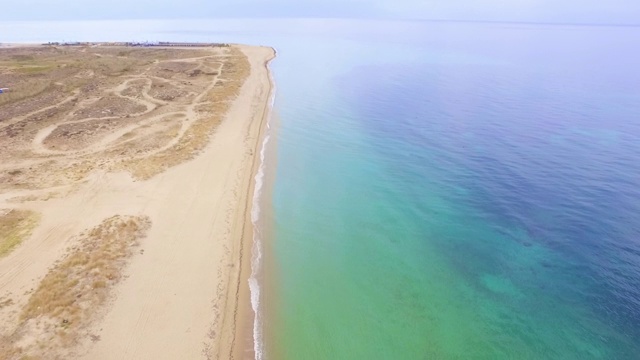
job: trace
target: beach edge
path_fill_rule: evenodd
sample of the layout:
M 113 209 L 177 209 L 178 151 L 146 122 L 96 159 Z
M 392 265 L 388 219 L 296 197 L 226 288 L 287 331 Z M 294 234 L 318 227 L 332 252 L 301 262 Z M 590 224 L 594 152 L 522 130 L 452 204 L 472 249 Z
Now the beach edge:
M 236 279 L 229 284 L 225 314 L 225 319 L 234 319 L 230 321 L 223 321 L 222 338 L 229 336 L 228 340 L 222 340 L 218 358 L 238 359 L 255 359 L 254 327 L 255 313 L 251 303 L 252 294 L 249 285 L 249 280 L 252 275 L 252 264 L 255 230 L 252 214 L 255 205 L 254 200 L 256 193 L 256 177 L 262 163 L 261 152 L 267 135 L 269 120 L 272 114 L 272 100 L 274 95 L 275 85 L 269 65 L 276 56 L 276 51 L 273 47 L 261 46 L 260 48 L 269 50 L 270 54 L 266 59 L 260 59 L 260 65 L 252 60 L 251 71 L 260 71 L 259 77 L 266 77 L 268 87 L 266 93 L 262 97 L 262 110 L 249 131 L 256 134 L 253 150 L 252 164 L 248 174 L 243 174 L 246 188 L 243 201 L 244 206 L 238 208 L 239 213 L 236 218 L 239 223 L 234 227 L 236 232 L 232 238 L 239 239 L 236 259 L 239 264 Z M 242 46 L 243 51 L 248 55 L 246 51 L 256 47 Z

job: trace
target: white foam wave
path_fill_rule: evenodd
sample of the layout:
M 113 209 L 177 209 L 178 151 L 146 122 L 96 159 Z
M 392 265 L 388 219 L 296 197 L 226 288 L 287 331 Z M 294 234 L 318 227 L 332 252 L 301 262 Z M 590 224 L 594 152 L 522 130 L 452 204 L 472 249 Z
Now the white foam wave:
M 255 176 L 255 185 L 251 213 L 251 219 L 253 226 L 253 242 L 251 266 L 251 275 L 249 279 L 249 284 L 251 301 L 251 305 L 254 312 L 254 320 L 253 333 L 255 360 L 263 360 L 264 356 L 264 347 L 262 327 L 262 315 L 260 308 L 261 289 L 258 277 L 262 269 L 262 238 L 259 223 L 261 209 L 260 208 L 261 195 L 264 184 L 265 170 L 265 156 L 267 145 L 270 139 L 270 123 L 272 110 L 275 103 L 275 96 L 276 90 L 274 82 L 270 72 L 272 89 L 266 126 L 265 134 L 260 153 L 260 164 L 257 172 Z

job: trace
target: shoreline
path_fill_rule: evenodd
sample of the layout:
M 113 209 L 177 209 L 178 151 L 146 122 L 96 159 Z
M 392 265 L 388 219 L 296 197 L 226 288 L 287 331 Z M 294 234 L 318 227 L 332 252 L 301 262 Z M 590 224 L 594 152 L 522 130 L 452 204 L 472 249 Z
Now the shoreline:
M 270 202 L 271 197 L 264 193 L 269 190 L 267 178 L 267 153 L 270 148 L 269 144 L 275 136 L 275 129 L 271 127 L 274 123 L 275 102 L 277 91 L 270 64 L 277 56 L 277 50 L 272 48 L 273 56 L 264 64 L 269 78 L 270 88 L 268 103 L 265 108 L 263 129 L 260 137 L 262 141 L 257 144 L 255 152 L 252 197 L 252 206 L 248 219 L 251 223 L 252 232 L 251 241 L 251 260 L 247 267 L 249 275 L 247 282 L 249 290 L 248 299 L 245 304 L 249 305 L 249 313 L 254 315 L 245 323 L 252 325 L 247 328 L 248 337 L 253 349 L 252 360 L 263 360 L 264 343 L 262 326 L 264 321 L 259 316 L 265 317 L 261 308 L 262 292 L 265 283 L 260 281 L 263 273 L 264 244 L 267 239 L 265 229 L 266 225 L 263 223 L 265 214 L 263 206 L 265 201 Z M 276 148 L 272 143 L 271 148 Z
M 273 336 L 275 324 L 271 307 L 276 303 L 280 302 L 276 296 L 277 288 L 277 277 L 274 268 L 275 225 L 274 221 L 275 213 L 271 203 L 273 198 L 278 160 L 277 156 L 278 146 L 277 140 L 280 123 L 279 115 L 275 109 L 270 120 L 269 144 L 264 150 L 264 160 L 263 187 L 260 195 L 262 199 L 261 204 L 264 208 L 261 212 L 257 225 L 260 231 L 261 258 L 259 269 L 254 275 L 260 286 L 260 301 L 259 306 L 261 327 L 259 337 L 262 357 L 254 360 L 264 360 L 267 353 L 271 357 L 276 357 L 273 351 Z M 263 327 L 265 323 L 269 323 L 269 329 Z
M 249 285 L 253 272 L 253 259 L 257 228 L 252 215 L 256 205 L 256 199 L 261 194 L 256 192 L 256 182 L 264 160 L 261 155 L 268 141 L 270 120 L 273 113 L 273 100 L 275 96 L 275 85 L 269 65 L 277 55 L 275 48 L 270 48 L 273 54 L 262 65 L 269 80 L 269 89 L 266 102 L 263 109 L 258 131 L 257 141 L 253 150 L 253 162 L 250 173 L 250 180 L 247 186 L 245 206 L 243 210 L 242 218 L 243 218 L 240 255 L 240 272 L 237 279 L 235 293 L 229 291 L 229 297 L 232 301 L 232 307 L 227 306 L 227 311 L 233 314 L 234 321 L 233 340 L 230 345 L 228 359 L 256 359 L 255 328 L 255 322 L 257 315 L 252 305 L 252 293 Z M 225 359 L 222 352 L 219 357 Z M 262 201 L 261 197 L 257 201 Z

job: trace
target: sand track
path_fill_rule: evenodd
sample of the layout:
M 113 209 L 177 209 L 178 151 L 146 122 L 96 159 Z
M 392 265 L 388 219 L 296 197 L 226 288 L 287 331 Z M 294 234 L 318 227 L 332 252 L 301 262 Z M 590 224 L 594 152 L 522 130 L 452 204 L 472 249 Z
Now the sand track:
M 38 155 L 63 155 L 76 158 L 105 151 L 125 134 L 150 124 L 171 114 L 186 114 L 181 123 L 181 127 L 176 136 L 164 145 L 146 155 L 152 155 L 176 145 L 184 135 L 193 120 L 198 118 L 196 107 L 211 104 L 213 100 L 203 101 L 204 96 L 216 86 L 223 71 L 224 64 L 217 62 L 216 74 L 212 78 L 208 86 L 188 103 L 183 105 L 171 106 L 177 111 L 150 116 L 134 124 L 123 127 L 116 131 L 110 133 L 99 140 L 81 150 L 54 150 L 47 147 L 44 143 L 53 132 L 61 126 L 109 120 L 122 119 L 122 116 L 91 117 L 72 120 L 73 114 L 87 105 L 80 104 L 60 122 L 41 129 L 33 138 L 31 150 Z M 104 90 L 105 95 L 110 93 L 121 98 L 129 100 L 146 108 L 143 112 L 128 114 L 127 117 L 135 117 L 142 118 L 155 110 L 160 106 L 165 106 L 171 104 L 166 101 L 152 97 L 149 93 L 154 79 L 159 79 L 165 83 L 176 86 L 176 81 L 145 75 L 151 68 L 147 68 L 143 74 L 132 76 L 116 86 L 109 89 Z M 144 86 L 140 94 L 142 98 L 124 95 L 122 94 L 130 88 L 130 82 L 144 80 Z M 208 59 L 215 56 L 205 56 L 194 58 L 159 61 L 155 64 L 161 64 L 165 62 L 193 62 L 200 65 L 199 60 Z M 78 91 L 74 91 L 74 95 L 67 98 L 54 107 L 77 98 Z M 33 114 L 27 114 L 20 121 Z
M 7 127 L 22 121 L 32 116 L 47 110 L 53 109 L 72 101 L 77 98 L 80 92 L 77 88 L 72 94 L 61 101 L 53 105 L 33 111 L 24 115 L 14 118 L 9 121 L 4 122 L 0 123 L 0 129 Z

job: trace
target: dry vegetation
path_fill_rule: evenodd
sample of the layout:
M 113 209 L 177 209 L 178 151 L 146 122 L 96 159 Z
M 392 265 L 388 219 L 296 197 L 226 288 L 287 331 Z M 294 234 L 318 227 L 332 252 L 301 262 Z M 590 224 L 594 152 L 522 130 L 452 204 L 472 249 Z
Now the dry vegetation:
M 21 312 L 20 323 L 12 335 L 0 337 L 0 359 L 48 359 L 65 358 L 65 349 L 76 343 L 91 320 L 95 318 L 99 306 L 105 303 L 109 297 L 109 289 L 121 279 L 123 266 L 150 226 L 150 221 L 147 217 L 115 216 L 104 221 L 99 225 L 75 239 L 78 245 L 70 250 L 67 256 L 53 267 L 30 297 Z
M 247 59 L 239 50 L 232 48 L 230 54 L 233 61 L 226 62 L 226 67 L 217 80 L 222 80 L 224 85 L 215 86 L 215 84 L 206 92 L 201 94 L 201 98 L 216 100 L 202 102 L 194 110 L 203 115 L 200 120 L 191 125 L 177 143 L 170 147 L 149 157 L 128 161 L 124 161 L 120 164 L 121 168 L 130 170 L 135 177 L 143 179 L 149 178 L 169 168 L 192 158 L 205 148 L 214 129 L 220 124 L 232 101 L 239 93 L 245 78 L 249 75 L 250 65 Z
M 0 258 L 5 256 L 25 239 L 29 237 L 32 231 L 38 222 L 39 218 L 38 214 L 27 210 L 18 210 L 14 209 L 6 210 L 0 209 Z
M 80 47 L 43 46 L 30 48 L 0 48 L 0 87 L 8 87 L 11 91 L 0 95 L 0 194 L 16 190 L 28 190 L 4 201 L 11 207 L 16 203 L 46 201 L 59 198 L 76 191 L 89 174 L 96 171 L 126 171 L 138 179 L 147 179 L 194 157 L 204 149 L 249 75 L 250 65 L 245 55 L 236 47 L 175 49 L 151 49 L 102 46 Z M 122 278 L 122 270 L 138 241 L 144 237 L 151 223 L 147 217 L 113 216 L 93 229 L 73 238 L 66 237 L 73 246 L 62 260 L 56 263 L 33 291 L 21 298 L 10 294 L 0 298 L 0 308 L 12 313 L 0 328 L 0 359 L 70 359 L 69 349 L 81 339 L 91 338 L 88 329 L 99 309 L 109 298 L 109 289 Z M 29 236 L 39 220 L 39 213 L 19 209 L 0 210 L 0 259 Z
M 147 179 L 198 154 L 206 145 L 210 136 L 221 121 L 251 69 L 245 55 L 235 47 L 177 49 L 151 49 L 101 46 L 83 47 L 45 47 L 0 49 L 0 86 L 11 88 L 8 93 L 0 94 L 0 191 L 11 189 L 45 189 L 49 187 L 74 184 L 94 170 L 130 172 L 137 179 Z

